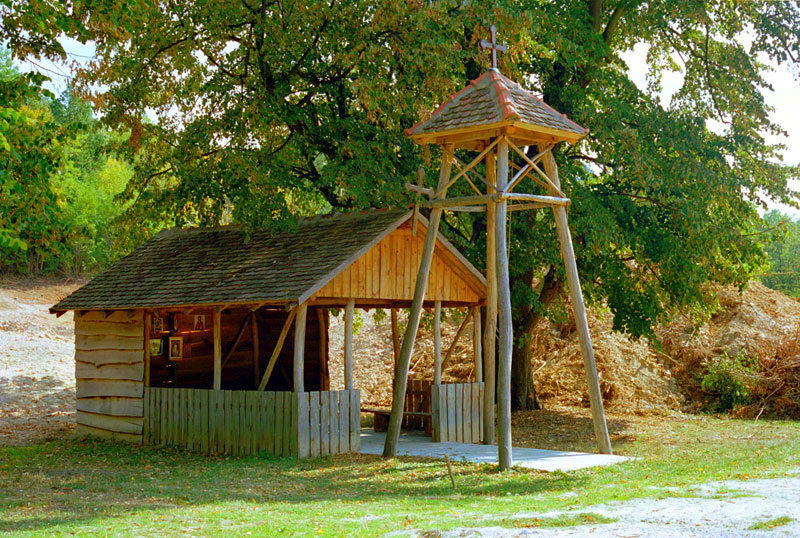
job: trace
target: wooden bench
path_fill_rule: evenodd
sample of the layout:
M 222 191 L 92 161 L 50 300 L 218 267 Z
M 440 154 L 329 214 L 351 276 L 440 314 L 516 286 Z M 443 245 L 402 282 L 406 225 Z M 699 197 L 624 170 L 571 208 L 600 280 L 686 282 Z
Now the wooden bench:
M 389 409 L 366 407 L 362 407 L 360 412 L 368 413 L 372 413 L 374 417 L 373 422 L 373 428 L 375 432 L 386 432 L 388 428 L 389 418 L 391 414 L 391 410 Z M 412 416 L 417 417 L 431 417 L 433 413 L 427 412 L 420 412 L 404 411 L 404 417 Z

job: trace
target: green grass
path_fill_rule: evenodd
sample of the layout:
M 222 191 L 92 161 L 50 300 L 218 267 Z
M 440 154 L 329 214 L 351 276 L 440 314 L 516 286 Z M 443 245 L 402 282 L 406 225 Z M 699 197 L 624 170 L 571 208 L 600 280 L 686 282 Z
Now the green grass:
M 775 518 L 764 521 L 751 525 L 747 530 L 767 530 L 786 525 L 792 522 L 794 520 L 786 515 L 781 517 Z
M 800 455 L 795 447 L 800 425 L 787 422 L 761 422 L 757 423 L 714 417 L 677 417 L 611 419 L 617 451 L 640 459 L 614 466 L 564 473 L 545 473 L 521 470 L 499 473 L 493 467 L 454 462 L 456 489 L 451 487 L 444 462 L 416 459 L 385 460 L 368 456 L 342 456 L 301 461 L 289 459 L 208 457 L 171 449 L 155 449 L 87 439 L 60 440 L 32 446 L 0 448 L 0 534 L 7 536 L 141 536 L 145 535 L 294 536 L 381 536 L 391 531 L 416 529 L 421 536 L 456 527 L 531 524 L 531 510 L 540 513 L 563 510 L 579 516 L 550 518 L 546 524 L 559 526 L 579 524 L 581 515 L 598 518 L 587 523 L 603 523 L 589 508 L 592 504 L 641 497 L 665 497 L 693 495 L 691 486 L 709 481 L 783 476 L 800 466 Z
M 514 528 L 534 528 L 573 527 L 583 525 L 591 525 L 612 523 L 619 520 L 616 518 L 612 518 L 598 514 L 592 513 L 580 513 L 576 514 L 564 514 L 553 517 L 545 517 L 539 518 L 535 517 L 521 518 L 514 518 L 511 522 Z M 500 522 L 505 524 L 505 521 Z

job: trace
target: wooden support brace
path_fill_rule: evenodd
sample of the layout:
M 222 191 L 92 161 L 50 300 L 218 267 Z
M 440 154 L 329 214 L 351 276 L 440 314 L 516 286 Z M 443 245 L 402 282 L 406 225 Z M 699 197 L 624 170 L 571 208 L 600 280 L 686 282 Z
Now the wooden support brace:
M 469 322 L 473 315 L 472 309 L 462 321 L 446 353 L 441 365 L 443 371 L 446 369 L 455 351 L 456 346 L 462 337 Z
M 288 333 L 296 314 L 296 309 L 290 310 L 290 312 L 285 322 L 264 374 L 258 386 L 258 391 L 263 391 L 266 387 L 281 351 Z
M 293 368 L 293 386 L 294 392 L 299 393 L 304 392 L 304 365 L 305 343 L 306 325 L 308 302 L 298 305 L 295 326 Z
M 259 329 L 258 321 L 256 313 L 256 310 L 251 310 L 250 316 L 251 318 L 251 337 L 253 345 L 253 379 L 254 387 L 257 388 L 260 377 L 260 352 Z
M 482 340 L 480 306 L 473 306 L 472 309 L 473 331 L 472 337 L 473 349 L 473 355 L 475 363 L 475 382 L 483 382 L 483 369 Z
M 354 299 L 350 298 L 347 303 L 345 310 L 344 359 L 344 380 L 345 390 L 351 390 L 353 387 L 353 329 L 354 307 Z
M 442 377 L 442 365 L 441 342 L 441 328 L 440 324 L 441 314 L 441 301 L 435 301 L 433 330 L 434 344 L 434 374 L 433 385 L 440 385 Z
M 221 340 L 221 308 L 215 306 L 213 313 L 213 338 L 214 360 L 213 389 L 216 390 L 221 390 L 222 355 Z
M 225 355 L 222 361 L 222 368 L 226 367 L 225 366 L 236 350 L 242 338 L 251 316 L 245 316 L 237 333 L 236 337 L 232 346 Z

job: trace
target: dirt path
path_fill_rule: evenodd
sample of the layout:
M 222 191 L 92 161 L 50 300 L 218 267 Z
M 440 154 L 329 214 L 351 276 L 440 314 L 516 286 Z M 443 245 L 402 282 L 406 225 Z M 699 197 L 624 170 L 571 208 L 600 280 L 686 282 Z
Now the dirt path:
M 22 445 L 44 440 L 74 428 L 74 376 L 72 313 L 58 318 L 49 314 L 48 307 L 75 288 L 78 284 L 49 281 L 21 281 L 2 279 L 0 283 L 0 445 Z
M 612 523 L 553 529 L 484 527 L 476 529 L 459 529 L 439 534 L 435 531 L 398 533 L 398 536 L 419 536 L 443 538 L 503 538 L 564 537 L 629 538 L 648 537 L 671 538 L 729 538 L 771 536 L 800 536 L 800 477 L 778 479 L 722 482 L 705 484 L 686 494 L 695 496 L 686 498 L 644 499 L 585 507 L 575 512 L 597 514 L 618 520 Z M 532 513 L 516 514 L 515 519 L 549 518 L 567 514 L 568 512 Z M 761 529 L 751 529 L 755 525 L 783 517 L 792 519 L 784 525 Z

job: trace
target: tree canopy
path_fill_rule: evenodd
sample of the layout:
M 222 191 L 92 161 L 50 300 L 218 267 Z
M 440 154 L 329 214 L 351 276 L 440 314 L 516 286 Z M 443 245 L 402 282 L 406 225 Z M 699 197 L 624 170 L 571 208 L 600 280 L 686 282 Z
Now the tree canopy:
M 231 220 L 256 226 L 288 224 L 299 213 L 408 203 L 402 186 L 422 164 L 432 183 L 437 171 L 435 149 L 415 147 L 402 132 L 488 66 L 476 45 L 493 21 L 511 52 L 500 60 L 500 70 L 542 95 L 545 101 L 590 130 L 590 136 L 576 146 L 556 148 L 565 191 L 572 199 L 570 219 L 586 300 L 608 306 L 614 315 L 614 328 L 643 336 L 676 309 L 702 319 L 712 302 L 705 282 L 743 285 L 765 262 L 759 210 L 768 200 L 796 206 L 799 198 L 787 186 L 799 170 L 781 164 L 782 147 L 766 143 L 765 134 L 782 134 L 765 102 L 767 61 L 782 66 L 800 61 L 800 8 L 796 2 L 584 0 L 476 3 L 467 2 L 256 0 L 117 4 L 94 0 L 74 5 L 74 12 L 15 3 L 4 36 L 20 54 L 64 55 L 56 38 L 60 31 L 97 45 L 96 59 L 78 70 L 78 82 L 109 126 L 130 130 L 129 156 L 137 164 L 122 198 L 131 202 L 129 219 L 208 224 Z M 543 211 L 511 216 L 511 258 L 517 341 L 515 406 L 531 405 L 526 339 L 543 314 L 558 314 L 563 275 L 552 217 Z M 479 214 L 446 214 L 445 231 L 479 266 L 483 263 L 484 217 Z M 637 88 L 621 55 L 640 43 L 648 46 L 648 89 Z M 668 104 L 658 98 L 663 74 L 680 70 L 684 83 Z M 53 30 L 25 33 L 48 23 Z

